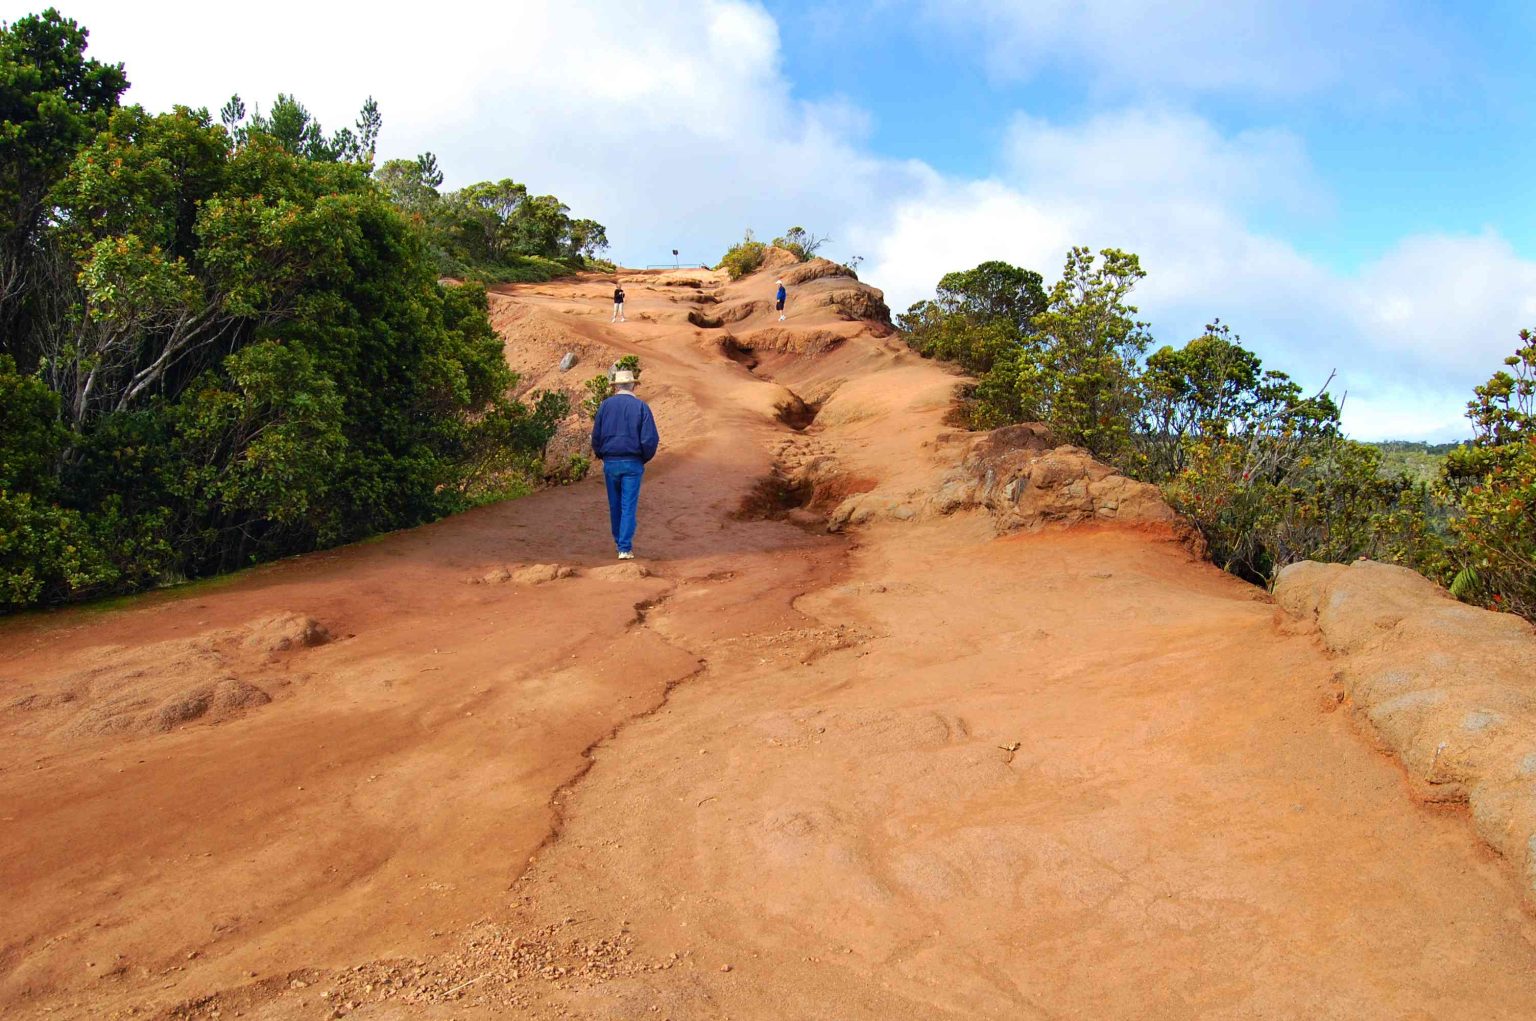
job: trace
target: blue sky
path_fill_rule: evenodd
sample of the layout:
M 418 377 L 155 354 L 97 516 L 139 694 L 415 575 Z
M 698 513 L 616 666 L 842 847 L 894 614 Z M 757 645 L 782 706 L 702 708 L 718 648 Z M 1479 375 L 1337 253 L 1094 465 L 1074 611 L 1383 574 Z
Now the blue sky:
M 1263 224 L 1286 232 L 1301 248 L 1341 270 L 1379 256 L 1403 233 L 1427 230 L 1474 233 L 1495 226 L 1525 254 L 1536 256 L 1536 192 L 1531 181 L 1536 159 L 1536 66 L 1529 54 L 1536 41 L 1536 4 L 1397 4 L 1395 32 L 1444 43 L 1432 51 L 1362 55 L 1358 67 L 1341 66 L 1329 85 L 1278 96 L 1247 89 L 1181 90 L 1127 83 L 1105 88 L 1073 68 L 1046 68 L 1015 79 L 999 74 L 980 59 L 973 32 L 945 34 L 901 4 L 855 6 L 818 0 L 781 0 L 765 4 L 780 24 L 785 73 L 802 100 L 841 96 L 870 113 L 869 147 L 893 158 L 917 155 L 944 173 L 984 177 L 995 164 L 1010 117 L 1020 109 L 1054 121 L 1075 121 L 1101 110 L 1150 99 L 1195 111 L 1229 133 L 1256 127 L 1285 127 L 1305 140 L 1314 168 L 1332 200 L 1329 209 L 1303 221 Z
M 1536 5 L 1502 0 L 1481 5 L 1375 0 L 885 0 L 860 5 L 809 0 L 464 0 L 443 19 L 374 4 L 266 0 L 261 19 L 241 7 L 180 0 L 82 0 L 60 6 L 91 29 L 95 55 L 127 63 L 132 100 L 161 110 L 175 102 L 216 107 L 233 91 L 254 102 L 292 91 L 329 125 L 350 122 L 365 95 L 377 96 L 384 114 L 383 157 L 437 152 L 451 185 L 511 176 L 607 224 L 615 257 L 630 266 L 662 261 L 676 247 L 689 259 L 711 262 L 748 225 L 768 237 L 795 223 L 832 236 L 829 255 L 865 257 L 861 273 L 899 308 L 928 294 L 941 273 L 998 257 L 1055 276 L 1070 244 L 1136 250 L 1149 274 L 1135 296 L 1159 343 L 1183 343 L 1218 315 L 1267 361 L 1312 386 L 1333 374 L 1347 429 L 1359 437 L 1452 438 L 1465 434 L 1464 402 L 1536 320 L 1536 102 Z M 0 0 L 0 18 L 32 9 Z

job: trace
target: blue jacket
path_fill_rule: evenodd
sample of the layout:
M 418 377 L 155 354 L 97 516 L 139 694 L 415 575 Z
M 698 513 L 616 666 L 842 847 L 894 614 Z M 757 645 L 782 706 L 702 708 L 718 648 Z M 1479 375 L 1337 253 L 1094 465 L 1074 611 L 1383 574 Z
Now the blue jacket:
M 637 397 L 622 391 L 603 400 L 595 418 L 591 441 L 595 455 L 601 460 L 620 458 L 637 458 L 647 463 L 655 456 L 659 443 L 659 434 L 651 411 L 646 403 Z

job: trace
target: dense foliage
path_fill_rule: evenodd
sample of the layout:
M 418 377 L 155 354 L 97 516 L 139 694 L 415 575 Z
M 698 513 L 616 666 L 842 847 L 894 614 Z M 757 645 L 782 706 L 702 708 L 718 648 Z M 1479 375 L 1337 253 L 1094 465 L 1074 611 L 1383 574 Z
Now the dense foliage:
M 553 195 L 532 196 L 526 186 L 509 179 L 481 182 L 445 194 L 439 191 L 443 178 L 434 155 L 427 153 L 414 160 L 390 160 L 380 167 L 376 176 L 381 186 L 400 208 L 407 211 L 426 232 L 441 275 L 490 282 L 551 279 L 581 268 L 613 268 L 598 257 L 609 246 L 604 226 L 590 219 L 572 219 L 569 208 Z
M 1463 596 L 1536 619 L 1536 335 L 1526 329 L 1520 333 L 1521 346 L 1484 385 L 1477 387 L 1467 412 L 1475 430 L 1473 442 L 1449 451 L 1443 472 L 1443 489 L 1463 512 L 1452 524 L 1460 569 L 1452 590 Z
M 1405 474 L 1417 481 L 1429 483 L 1440 478 L 1447 455 L 1463 443 L 1457 442 L 1431 443 L 1419 441 L 1388 440 L 1384 441 L 1373 441 L 1368 444 L 1379 451 L 1387 469 Z
M 812 233 L 799 226 L 795 226 L 786 231 L 784 235 L 773 239 L 771 244 L 757 240 L 754 231 L 748 228 L 741 241 L 733 245 L 725 252 L 716 268 L 725 270 L 733 281 L 757 270 L 762 264 L 770 248 L 777 248 L 788 252 L 801 262 L 806 262 L 815 257 L 829 239 Z
M 1523 332 L 1521 348 L 1468 405 L 1477 438 L 1470 444 L 1444 446 L 1444 467 L 1433 484 L 1387 466 L 1382 450 L 1341 436 L 1338 406 L 1325 390 L 1310 394 L 1283 372 L 1269 369 L 1219 320 L 1182 347 L 1163 346 L 1148 354 L 1151 339 L 1127 297 L 1143 275 L 1137 257 L 1111 248 L 1095 255 L 1080 247 L 1069 252 L 1061 279 L 1047 291 L 1039 274 L 996 261 L 942 277 L 934 299 L 917 303 L 898 319 L 910 345 L 925 355 L 952 361 L 976 378 L 961 411 L 974 429 L 1021 421 L 1048 422 L 1062 440 L 1079 445 L 1136 477 L 1159 484 L 1172 505 L 1197 525 L 1217 563 L 1253 581 L 1267 581 L 1281 565 L 1303 559 L 1342 561 L 1364 556 L 1407 564 L 1452 585 L 1456 594 L 1488 605 L 1536 615 L 1536 344 Z
M 801 262 L 806 262 L 815 257 L 821 248 L 829 241 L 828 237 L 815 235 L 799 225 L 789 228 L 783 236 L 774 238 L 772 246 L 788 251 Z
M 115 104 L 127 83 L 121 69 L 85 57 L 85 31 L 51 11 L 0 28 L 0 217 L 0 589 L 0 610 L 133 588 L 232 568 L 424 521 L 515 489 L 569 409 L 564 395 L 537 394 L 529 405 L 508 398 L 514 385 L 480 287 L 441 287 L 433 237 L 372 178 L 371 158 L 380 118 L 370 100 L 355 128 L 326 135 L 297 101 L 285 96 L 252 117 L 233 99 L 217 124 L 206 111 L 179 107 L 164 115 Z
M 765 257 L 769 246 L 763 242 L 756 240 L 754 233 L 749 227 L 744 233 L 743 239 L 729 248 L 723 256 L 717 268 L 725 269 L 732 280 L 739 279 L 757 270 L 761 265 Z

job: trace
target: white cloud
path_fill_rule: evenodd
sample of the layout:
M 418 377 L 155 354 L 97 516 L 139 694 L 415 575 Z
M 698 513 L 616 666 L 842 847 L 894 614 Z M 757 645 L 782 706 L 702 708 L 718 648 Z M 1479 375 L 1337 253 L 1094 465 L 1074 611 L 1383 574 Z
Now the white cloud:
M 1517 329 L 1536 323 L 1536 262 L 1521 259 L 1507 241 L 1489 230 L 1478 236 L 1421 235 L 1407 238 L 1369 266 L 1351 284 L 1355 320 L 1362 335 L 1369 336 L 1380 354 L 1405 360 L 1429 373 L 1453 372 L 1469 363 L 1486 367 L 1485 377 L 1517 347 Z
M 232 91 L 265 105 L 278 90 L 296 94 L 331 128 L 350 122 L 369 93 L 382 104 L 384 157 L 436 151 L 452 185 L 509 175 L 608 225 L 618 258 L 633 265 L 663 260 L 675 246 L 689 259 L 711 260 L 749 224 L 768 234 L 798 223 L 836 238 L 832 254 L 867 256 L 864 276 L 886 289 L 895 309 L 925 295 L 944 272 L 999 257 L 1055 275 L 1070 244 L 1136 250 L 1150 274 L 1137 295 L 1161 342 L 1185 341 L 1214 315 L 1232 322 L 1267 362 L 1311 384 L 1338 368 L 1349 427 L 1364 435 L 1433 434 L 1457 427 L 1466 397 L 1512 347 L 1515 329 L 1536 322 L 1536 268 L 1493 232 L 1473 237 L 1410 236 L 1354 274 L 1333 273 L 1257 224 L 1327 216 L 1332 207 L 1298 137 L 1281 129 L 1225 133 L 1172 98 L 1184 93 L 1320 95 L 1349 82 L 1390 91 L 1402 64 L 1431 67 L 1437 59 L 1381 0 L 1156 4 L 1123 0 L 1045 0 L 1025 6 L 1000 0 L 909 0 L 951 31 L 989 49 L 996 74 L 1017 78 L 1063 69 L 1088 82 L 1100 111 L 1117 91 L 1136 96 L 1073 124 L 1020 114 L 1011 125 L 994 173 L 980 180 L 945 179 L 924 164 L 870 153 L 868 114 L 838 97 L 800 98 L 782 70 L 779 26 L 756 0 L 589 0 L 466 1 L 443 15 L 374 4 L 271 0 L 260 9 L 178 1 L 75 0 L 69 12 L 92 30 L 92 55 L 127 62 L 133 100 L 161 110 L 176 102 L 217 107 Z
M 149 11 L 117 0 L 76 0 L 69 14 L 91 29 L 93 56 L 125 62 L 133 87 L 127 98 L 158 110 L 179 103 L 217 108 L 233 91 L 265 106 L 279 90 L 297 95 L 328 129 L 349 124 L 366 95 L 377 97 L 384 116 L 382 158 L 435 151 L 452 187 L 487 178 L 515 177 L 540 193 L 557 193 L 576 213 L 605 222 L 619 258 L 630 263 L 661 261 L 676 246 L 686 259 L 711 260 L 748 225 L 768 236 L 797 223 L 838 237 L 837 225 L 875 219 L 891 197 L 912 191 L 933 176 L 921 162 L 875 158 L 860 147 L 869 127 L 866 113 L 843 100 L 800 101 L 781 73 L 779 27 L 758 2 L 711 0 L 685 5 L 649 0 L 466 2 L 444 18 L 369 4 L 323 4 L 270 0 L 256 19 L 246 7 L 161 0 Z M 193 45 L 193 36 L 219 44 Z
M 919 13 L 932 28 L 983 47 L 994 77 L 1023 80 L 1051 70 L 1079 75 L 1102 92 L 1243 92 L 1266 97 L 1292 97 L 1332 91 L 1346 84 L 1352 100 L 1394 97 L 1411 74 L 1418 78 L 1445 73 L 1443 26 L 1420 24 L 1428 15 L 1411 15 L 1390 0 L 1167 0 L 1031 0 L 915 0 Z
M 1166 200 L 1222 201 L 1227 207 L 1284 206 L 1288 211 L 1315 215 L 1327 203 L 1306 156 L 1304 143 L 1292 133 L 1276 129 L 1247 130 L 1225 138 L 1207 121 L 1188 112 L 1132 107 L 1093 116 L 1081 124 L 1065 126 L 1020 113 L 1009 129 L 1005 153 L 1012 179 L 1033 192 L 1083 194 L 1120 200 L 1139 200 L 1150 194 Z
M 998 257 L 1055 276 L 1067 246 L 1118 247 L 1137 252 L 1149 274 L 1134 296 L 1161 343 L 1183 343 L 1215 316 L 1232 324 L 1271 367 L 1288 371 L 1306 386 L 1319 385 L 1336 369 L 1334 393 L 1348 392 L 1344 424 L 1359 436 L 1443 437 L 1466 432 L 1462 412 L 1473 385 L 1484 380 L 1513 347 L 1517 329 L 1536 321 L 1536 263 L 1523 259 L 1496 233 L 1472 237 L 1416 234 L 1352 274 L 1338 274 L 1316 263 L 1288 243 L 1251 226 L 1252 214 L 1279 208 L 1314 210 L 1327 207 L 1298 141 L 1284 133 L 1262 132 L 1224 136 L 1200 118 L 1158 111 L 1129 110 L 1067 126 L 1021 117 L 1010 134 L 1008 172 L 983 182 L 943 181 L 895 205 L 888 223 L 867 230 L 872 256 L 867 276 L 885 286 L 896 309 L 929 294 L 941 273 Z

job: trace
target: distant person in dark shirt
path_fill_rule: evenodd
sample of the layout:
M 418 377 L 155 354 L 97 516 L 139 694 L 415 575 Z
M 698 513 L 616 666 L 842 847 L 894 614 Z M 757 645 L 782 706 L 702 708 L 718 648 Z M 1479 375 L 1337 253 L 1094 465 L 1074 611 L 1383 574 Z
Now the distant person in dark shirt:
M 785 321 L 786 316 L 784 312 L 787 295 L 786 288 L 783 279 L 777 280 L 776 305 L 776 309 L 780 312 L 779 321 Z
M 653 415 L 647 404 L 634 394 L 638 376 L 630 370 L 618 370 L 613 377 L 614 393 L 603 401 L 595 418 L 592 435 L 592 446 L 595 454 L 603 463 L 610 513 L 611 529 L 619 560 L 635 559 L 632 545 L 637 526 L 638 499 L 646 465 L 655 455 L 660 441 Z
M 616 284 L 613 296 L 614 307 L 613 311 L 613 315 L 610 322 L 625 322 L 624 307 L 625 295 L 621 285 Z

